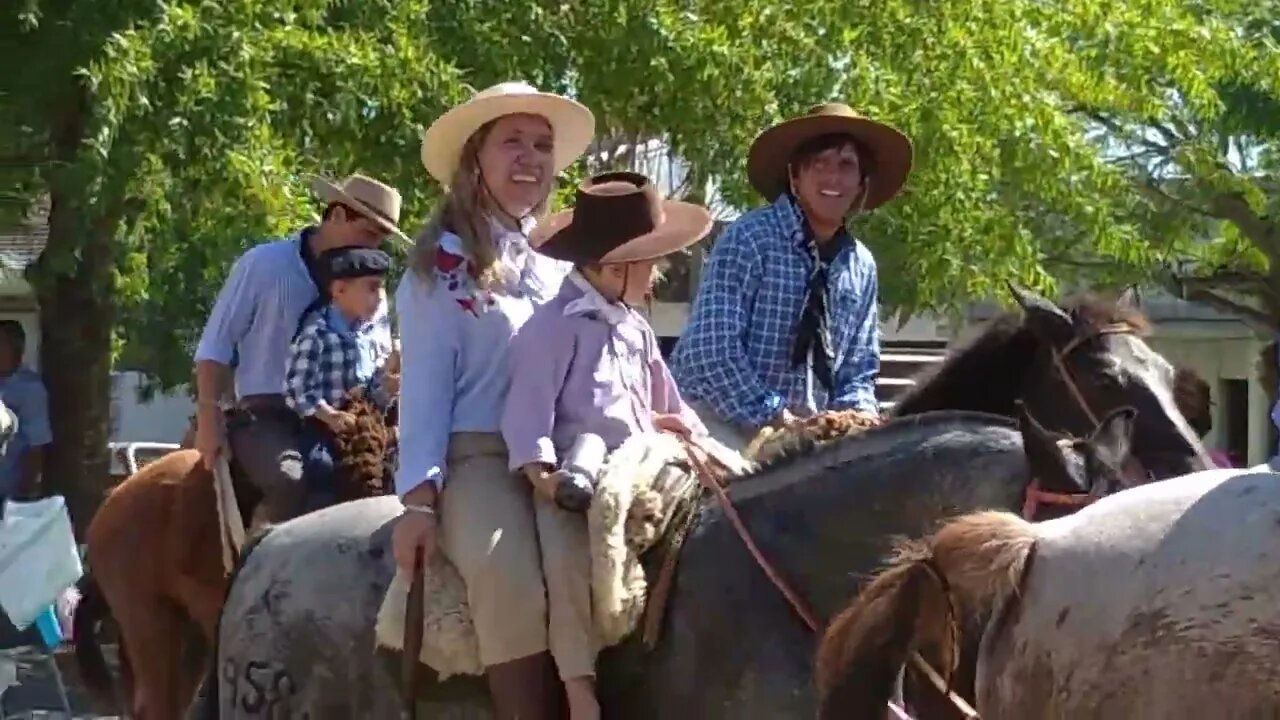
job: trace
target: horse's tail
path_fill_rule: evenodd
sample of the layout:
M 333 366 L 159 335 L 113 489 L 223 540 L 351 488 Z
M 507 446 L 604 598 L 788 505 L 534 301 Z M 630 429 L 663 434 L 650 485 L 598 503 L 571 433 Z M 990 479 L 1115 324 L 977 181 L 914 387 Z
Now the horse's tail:
M 80 598 L 73 615 L 74 655 L 85 686 L 95 698 L 109 707 L 119 708 L 118 701 L 111 672 L 104 655 L 96 631 L 99 623 L 111 617 L 111 610 L 97 582 L 90 573 L 85 573 L 78 583 Z M 119 645 L 120 662 L 126 662 L 124 647 Z
M 902 542 L 890 563 L 826 629 L 817 654 L 815 677 L 819 694 L 819 718 L 854 717 L 880 717 L 892 695 L 899 671 L 917 645 L 938 660 L 938 671 L 948 679 L 954 670 L 959 650 L 958 613 L 967 616 L 990 611 L 1017 593 L 1036 541 L 1033 525 L 1007 512 L 977 512 L 952 520 L 926 540 Z
M 208 654 L 209 660 L 206 675 L 197 691 L 197 694 L 187 714 L 187 720 L 217 720 L 220 716 L 219 683 L 219 642 L 225 602 L 229 596 L 239 574 L 246 564 L 251 553 L 269 533 L 274 526 L 265 523 L 248 537 L 228 578 L 226 594 L 223 599 L 223 609 L 219 613 L 218 621 L 210 650 Z

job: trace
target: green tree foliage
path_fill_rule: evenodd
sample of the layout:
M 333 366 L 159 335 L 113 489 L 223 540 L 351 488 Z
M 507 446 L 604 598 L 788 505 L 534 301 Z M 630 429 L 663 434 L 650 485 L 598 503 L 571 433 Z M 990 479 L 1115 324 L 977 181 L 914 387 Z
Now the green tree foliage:
M 1276 3 L 1074 0 L 1050 4 L 1020 0 L 796 0 L 600 0 L 583 4 L 529 0 L 276 0 L 169 1 L 15 0 L 0 7 L 0 49 L 14 71 L 0 75 L 0 195 L 13 218 L 44 197 L 51 202 L 49 249 L 30 274 L 43 308 L 42 346 L 54 410 L 55 459 L 50 475 L 74 486 L 103 475 L 108 371 L 117 356 L 170 384 L 189 379 L 191 347 L 230 262 L 244 247 L 315 217 L 302 175 L 368 172 L 402 189 L 409 232 L 419 226 L 436 191 L 417 162 L 422 126 L 474 89 L 512 78 L 575 94 L 596 112 L 603 150 L 620 142 L 660 138 L 687 163 L 694 196 L 713 180 L 726 200 L 743 209 L 757 203 L 745 182 L 744 151 L 761 127 L 822 101 L 837 98 L 906 130 L 916 141 L 916 168 L 905 194 L 858 228 L 879 256 L 887 304 L 906 310 L 953 307 L 1014 277 L 1041 288 L 1087 276 L 1118 282 L 1148 275 L 1159 260 L 1193 259 L 1216 276 L 1276 277 L 1267 173 L 1274 171 L 1277 61 L 1272 36 Z M 1249 169 L 1223 167 L 1229 150 L 1247 145 Z M 1138 156 L 1146 141 L 1164 144 L 1159 154 Z

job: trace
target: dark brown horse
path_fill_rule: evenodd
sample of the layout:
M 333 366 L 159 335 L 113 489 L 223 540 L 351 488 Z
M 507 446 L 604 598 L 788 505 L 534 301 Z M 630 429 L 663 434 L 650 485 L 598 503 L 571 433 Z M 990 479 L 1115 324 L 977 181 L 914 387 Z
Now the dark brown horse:
M 205 469 L 196 450 L 182 448 L 148 464 L 111 491 L 91 521 L 86 534 L 88 571 L 80 583 L 82 598 L 74 619 L 76 657 L 85 683 L 100 701 L 113 707 L 124 706 L 135 718 L 165 720 L 179 717 L 192 698 L 207 659 L 207 650 L 213 639 L 228 583 L 221 555 L 221 532 L 212 473 Z M 345 407 L 357 417 L 355 429 L 334 439 L 339 448 L 338 497 L 340 501 L 385 494 L 389 488 L 384 462 L 392 435 L 377 407 L 358 394 Z M 118 703 L 96 633 L 98 625 L 110 616 L 118 626 L 124 703 Z M 232 459 L 233 484 L 241 517 L 248 522 L 261 498 L 260 492 L 242 479 Z M 189 448 L 194 434 L 189 430 L 183 446 Z

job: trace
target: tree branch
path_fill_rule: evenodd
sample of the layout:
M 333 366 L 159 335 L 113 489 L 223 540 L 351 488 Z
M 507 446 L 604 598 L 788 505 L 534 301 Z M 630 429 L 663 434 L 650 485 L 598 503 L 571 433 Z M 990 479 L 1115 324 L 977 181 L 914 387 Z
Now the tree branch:
M 33 151 L 22 152 L 5 155 L 0 155 L 0 167 L 26 167 L 44 164 L 50 162 L 51 159 L 44 152 L 39 152 Z
M 1156 142 L 1144 137 L 1132 128 L 1127 128 L 1114 119 L 1099 112 L 1083 108 L 1076 108 L 1075 112 L 1107 129 L 1111 133 L 1128 142 L 1139 145 L 1154 153 L 1163 156 L 1168 156 L 1176 142 L 1165 145 Z
M 1157 201 L 1166 202 L 1194 214 L 1213 219 L 1223 219 L 1218 215 L 1186 199 L 1178 197 L 1167 192 L 1152 178 L 1148 177 L 1142 180 L 1135 180 L 1134 185 L 1139 193 Z
M 1210 196 L 1210 210 L 1214 216 L 1233 223 L 1256 245 L 1266 253 L 1274 262 L 1280 260 L 1280 234 L 1275 223 L 1258 215 L 1250 206 L 1242 193 L 1238 192 L 1215 193 Z
M 1174 296 L 1189 302 L 1201 303 L 1225 313 L 1237 316 L 1250 327 L 1272 335 L 1280 332 L 1280 319 L 1267 312 L 1227 297 L 1210 286 L 1211 276 L 1205 278 L 1181 277 L 1170 271 L 1158 273 L 1155 279 Z
M 1280 333 L 1280 321 L 1266 313 L 1244 304 L 1234 301 L 1206 288 L 1200 288 L 1186 293 L 1184 299 L 1193 302 L 1199 302 L 1224 312 L 1236 315 L 1248 325 L 1271 336 Z

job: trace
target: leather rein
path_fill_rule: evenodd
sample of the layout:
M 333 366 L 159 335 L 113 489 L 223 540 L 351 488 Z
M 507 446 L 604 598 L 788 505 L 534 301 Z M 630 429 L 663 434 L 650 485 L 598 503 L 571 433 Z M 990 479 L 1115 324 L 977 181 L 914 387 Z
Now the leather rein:
M 758 565 L 812 633 L 819 633 L 822 627 L 817 616 L 757 546 L 728 495 L 702 457 L 706 453 L 693 441 L 686 437 L 683 446 L 701 485 L 712 492 L 725 515 Z M 1051 348 L 1051 359 L 1058 376 L 1087 418 L 1097 427 L 1099 420 L 1077 384 L 1065 361 L 1068 356 L 1086 342 L 1105 335 L 1132 334 L 1136 330 L 1128 324 L 1117 323 L 1104 326 L 1091 333 L 1075 338 L 1061 349 Z M 1038 480 L 1033 478 L 1027 489 L 1022 512 L 1024 520 L 1032 520 L 1040 504 L 1084 507 L 1098 499 L 1088 493 L 1056 493 L 1041 489 Z M 949 680 L 944 678 L 921 657 L 917 651 L 911 654 L 912 665 L 927 677 L 939 692 L 943 694 L 967 720 L 981 720 L 977 711 L 951 689 Z M 911 715 L 891 700 L 887 708 L 899 720 L 911 720 Z

